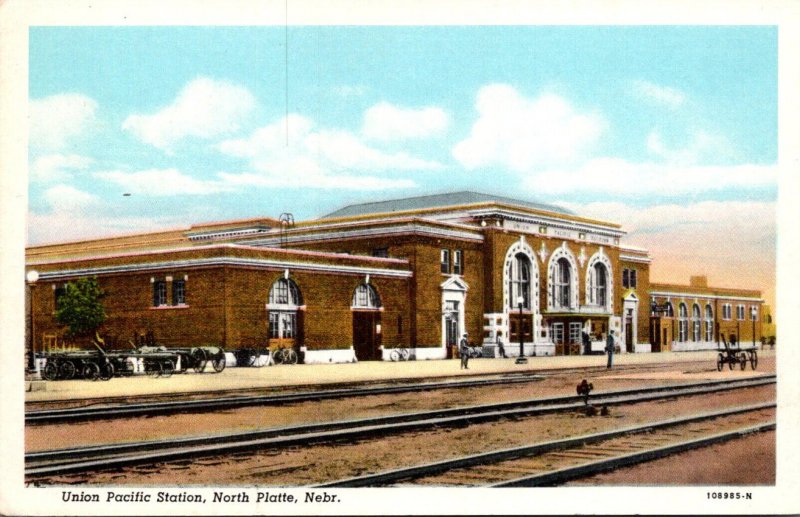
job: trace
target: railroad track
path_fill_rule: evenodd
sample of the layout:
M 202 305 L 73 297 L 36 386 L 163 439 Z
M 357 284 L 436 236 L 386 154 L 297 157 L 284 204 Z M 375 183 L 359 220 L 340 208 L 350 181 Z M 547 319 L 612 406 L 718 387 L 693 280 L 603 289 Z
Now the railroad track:
M 26 477 L 38 477 L 116 468 L 140 464 L 148 464 L 270 448 L 278 448 L 372 437 L 436 427 L 459 426 L 508 418 L 532 416 L 581 409 L 585 404 L 580 396 L 561 396 L 420 412 L 396 414 L 370 418 L 272 428 L 245 432 L 142 442 L 134 442 L 35 452 L 26 454 Z M 620 405 L 775 384 L 775 375 L 745 379 L 682 384 L 596 393 L 590 400 L 596 405 Z
M 48 409 L 25 411 L 25 425 L 64 423 L 89 420 L 102 420 L 140 416 L 151 416 L 187 412 L 200 412 L 232 409 L 245 407 L 274 405 L 345 398 L 448 389 L 457 389 L 479 387 L 503 384 L 515 384 L 535 382 L 551 376 L 578 373 L 585 375 L 594 371 L 607 371 L 605 367 L 569 369 L 539 373 L 528 372 L 487 379 L 474 379 L 463 381 L 444 381 L 382 386 L 366 386 L 354 388 L 341 388 L 268 395 L 238 396 L 227 396 L 186 400 L 176 400 Z M 628 369 L 645 370 L 660 368 L 669 363 L 660 363 L 655 365 L 631 366 Z M 618 368 L 614 371 L 625 370 L 625 368 Z
M 370 487 L 409 484 L 421 485 L 510 487 L 555 486 L 568 481 L 718 443 L 741 437 L 753 433 L 776 429 L 774 420 L 764 422 L 764 413 L 776 407 L 775 402 L 744 406 L 656 422 L 604 432 L 470 455 L 442 461 L 323 483 L 315 487 Z

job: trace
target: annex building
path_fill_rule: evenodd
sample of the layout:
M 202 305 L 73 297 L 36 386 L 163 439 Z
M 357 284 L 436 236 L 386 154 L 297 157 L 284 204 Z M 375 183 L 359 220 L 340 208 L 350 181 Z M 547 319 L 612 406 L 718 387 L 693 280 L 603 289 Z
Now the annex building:
M 64 329 L 56 322 L 55 311 L 65 284 L 80 277 L 96 277 L 105 294 L 103 301 L 107 318 L 100 331 L 108 342 L 124 349 L 132 338 L 148 333 L 165 346 L 218 345 L 227 349 L 294 347 L 306 363 L 386 360 L 393 346 L 407 347 L 416 360 L 450 358 L 461 335 L 467 331 L 471 343 L 483 347 L 484 355 L 497 356 L 501 342 L 508 356 L 562 355 L 602 351 L 606 334 L 614 330 L 622 353 L 715 348 L 723 335 L 744 342 L 761 340 L 762 299 L 759 291 L 709 287 L 704 276 L 693 277 L 687 286 L 650 283 L 651 258 L 646 250 L 625 245 L 625 232 L 619 224 L 585 218 L 557 206 L 472 192 L 457 192 L 348 206 L 314 220 L 295 222 L 288 216 L 197 225 L 184 229 L 32 247 L 26 253 L 29 301 L 29 349 L 38 352 L 64 344 Z M 590 335 L 589 350 L 583 344 L 583 333 Z

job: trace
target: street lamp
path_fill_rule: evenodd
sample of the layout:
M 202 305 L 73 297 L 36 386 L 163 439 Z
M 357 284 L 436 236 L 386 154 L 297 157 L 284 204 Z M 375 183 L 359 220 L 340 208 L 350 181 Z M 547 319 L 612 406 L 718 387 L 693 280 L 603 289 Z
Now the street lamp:
M 29 285 L 29 343 L 30 355 L 28 363 L 29 369 L 33 370 L 36 366 L 35 356 L 34 317 L 33 318 L 34 290 L 35 284 L 39 278 L 39 273 L 35 270 L 29 270 L 26 274 L 26 279 Z
M 523 364 L 527 363 L 527 358 L 524 357 L 523 346 L 524 337 L 523 328 L 523 309 L 524 299 L 521 295 L 517 297 L 517 302 L 519 310 L 519 317 L 518 330 L 520 342 L 520 347 L 519 356 L 516 361 L 516 364 Z
M 755 349 L 756 343 L 755 323 L 756 321 L 757 310 L 756 306 L 751 306 L 751 310 L 752 330 L 752 336 L 753 346 Z

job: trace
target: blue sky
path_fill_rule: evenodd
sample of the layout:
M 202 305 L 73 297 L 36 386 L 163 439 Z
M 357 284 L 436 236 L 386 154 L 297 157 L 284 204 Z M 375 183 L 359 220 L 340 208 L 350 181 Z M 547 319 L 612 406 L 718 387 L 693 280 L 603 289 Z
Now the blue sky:
M 30 153 L 29 240 L 32 244 L 185 225 L 208 221 L 278 215 L 289 210 L 298 220 L 317 217 L 349 203 L 465 189 L 563 204 L 582 214 L 625 224 L 630 242 L 670 256 L 675 238 L 687 240 L 683 262 L 718 260 L 696 247 L 734 229 L 774 275 L 774 205 L 777 194 L 777 27 L 650 26 L 292 27 L 33 27 L 29 34 Z M 731 260 L 707 267 L 713 275 L 731 269 Z

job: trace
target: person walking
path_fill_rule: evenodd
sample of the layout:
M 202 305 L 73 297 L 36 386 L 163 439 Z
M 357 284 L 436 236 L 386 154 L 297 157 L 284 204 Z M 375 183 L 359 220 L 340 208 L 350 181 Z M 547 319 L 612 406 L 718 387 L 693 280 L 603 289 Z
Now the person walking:
M 461 369 L 468 369 L 469 352 L 468 337 L 468 333 L 465 332 L 459 344 L 459 349 L 461 360 Z
M 498 339 L 498 345 L 499 353 L 502 358 L 507 358 L 507 356 L 505 351 L 504 344 L 501 339 Z
M 610 330 L 607 336 L 606 343 L 606 350 L 608 359 L 607 362 L 607 368 L 609 369 L 612 367 L 614 350 L 615 350 L 615 344 L 614 331 Z

